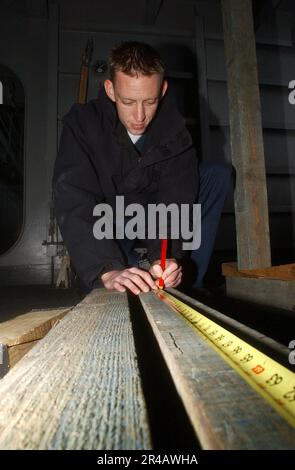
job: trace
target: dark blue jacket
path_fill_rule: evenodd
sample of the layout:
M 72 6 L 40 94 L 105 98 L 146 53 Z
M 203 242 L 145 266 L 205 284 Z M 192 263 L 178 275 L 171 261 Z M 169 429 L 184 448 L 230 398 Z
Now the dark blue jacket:
M 97 219 L 93 215 L 94 206 L 102 202 L 114 205 L 115 195 L 125 195 L 125 205 L 134 202 L 143 204 L 152 203 L 195 203 L 198 190 L 197 160 L 191 137 L 184 124 L 184 120 L 177 110 L 172 99 L 168 96 L 162 99 L 155 117 L 145 134 L 144 146 L 140 155 L 132 143 L 126 130 L 118 119 L 115 106 L 108 98 L 104 90 L 101 90 L 98 99 L 92 100 L 84 105 L 75 104 L 64 118 L 64 125 L 54 171 L 53 186 L 56 214 L 61 233 L 79 278 L 90 290 L 99 283 L 99 278 L 102 273 L 114 269 L 124 269 L 125 265 L 123 254 L 115 240 L 96 240 L 93 235 L 93 225 Z M 160 257 L 160 240 L 145 240 L 148 251 L 148 257 L 151 262 Z M 184 255 L 181 248 L 181 240 L 172 240 L 169 256 L 179 259 Z

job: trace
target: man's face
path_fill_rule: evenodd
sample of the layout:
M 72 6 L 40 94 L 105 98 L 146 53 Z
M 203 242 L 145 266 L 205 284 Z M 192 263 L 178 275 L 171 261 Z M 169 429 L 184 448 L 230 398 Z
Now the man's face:
M 116 72 L 114 82 L 106 80 L 104 85 L 108 97 L 115 103 L 119 119 L 126 129 L 131 133 L 137 135 L 143 134 L 155 115 L 161 98 L 165 93 L 167 89 L 167 82 L 163 80 L 161 75 L 156 73 L 149 76 L 139 74 L 132 77 L 120 71 Z

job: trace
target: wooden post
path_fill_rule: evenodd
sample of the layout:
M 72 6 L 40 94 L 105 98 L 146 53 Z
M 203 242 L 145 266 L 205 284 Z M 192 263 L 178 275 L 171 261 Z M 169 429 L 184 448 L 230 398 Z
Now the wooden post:
M 222 4 L 225 50 L 227 71 L 232 161 L 236 171 L 235 208 L 237 235 L 238 257 L 238 269 L 254 269 L 270 267 L 271 263 L 267 194 L 260 103 L 257 69 L 257 64 L 251 0 L 222 0 Z

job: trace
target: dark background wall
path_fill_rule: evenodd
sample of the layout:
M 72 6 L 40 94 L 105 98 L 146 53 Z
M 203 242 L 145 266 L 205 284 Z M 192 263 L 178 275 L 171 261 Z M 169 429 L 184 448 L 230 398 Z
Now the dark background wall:
M 77 98 L 81 57 L 87 41 L 91 36 L 94 40 L 93 60 L 89 78 L 88 99 L 95 98 L 105 78 L 105 74 L 98 73 L 94 66 L 97 60 L 107 60 L 109 49 L 121 40 L 136 39 L 148 42 L 159 49 L 167 62 L 170 84 L 195 140 L 200 158 L 207 160 L 230 161 L 229 125 L 220 0 L 166 0 L 162 2 L 155 0 L 104 0 L 98 1 L 82 0 L 29 0 L 3 0 L 0 7 L 0 65 L 8 68 L 17 75 L 23 85 L 25 97 L 24 148 L 24 197 L 20 236 L 10 248 L 0 256 L 0 282 L 4 284 L 50 283 L 58 269 L 62 247 L 43 244 L 58 241 L 54 227 L 50 222 L 51 206 L 51 178 L 63 117 Z M 254 8 L 257 31 L 257 46 L 270 214 L 273 263 L 294 261 L 295 243 L 295 190 L 294 186 L 295 170 L 295 106 L 288 102 L 288 83 L 295 78 L 295 55 L 292 43 L 292 2 L 281 1 L 277 9 L 268 6 L 277 2 L 259 0 L 260 8 Z M 235 227 L 232 199 L 228 198 L 216 243 L 214 261 L 235 259 Z M 7 218 L 3 215 L 0 222 L 2 231 L 7 229 Z M 217 269 L 212 263 L 211 270 Z

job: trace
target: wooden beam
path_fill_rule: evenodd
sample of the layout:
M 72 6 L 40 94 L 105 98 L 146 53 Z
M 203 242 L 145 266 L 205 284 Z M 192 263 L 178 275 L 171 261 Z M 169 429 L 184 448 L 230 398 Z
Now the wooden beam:
M 240 277 L 257 278 L 276 279 L 284 281 L 295 281 L 295 263 L 270 267 L 271 268 L 259 269 L 247 270 L 243 269 L 238 271 L 237 263 L 222 263 L 222 275 L 229 277 Z
M 183 317 L 175 312 L 152 293 L 140 295 L 141 301 L 173 380 L 203 449 L 293 449 L 295 444 L 295 430 L 280 417 L 267 402 L 258 395 L 208 344 L 202 337 L 198 335 Z
M 36 341 L 31 341 L 27 343 L 24 343 L 9 347 L 7 350 L 8 354 L 9 368 L 10 369 L 23 357 L 38 343 L 38 340 L 34 340 Z
M 56 323 L 63 318 L 70 309 L 68 308 L 61 308 L 57 309 L 53 309 L 32 311 L 18 316 L 10 320 L 0 323 L 0 343 L 6 343 L 9 347 L 37 340 L 43 338 Z
M 222 272 L 226 279 L 226 291 L 228 296 L 268 306 L 289 310 L 295 310 L 295 264 L 293 263 L 263 269 L 239 270 L 236 263 L 222 263 Z
M 170 288 L 168 292 L 197 310 L 202 312 L 209 318 L 241 338 L 266 354 L 270 354 L 273 358 L 285 366 L 289 367 L 289 358 L 290 350 L 285 346 L 281 344 L 257 330 L 256 330 L 241 323 L 235 319 L 223 314 L 220 312 L 182 293 L 176 289 Z
M 103 289 L 96 289 L 79 304 L 26 355 L 0 382 L 0 449 L 129 449 L 151 449 L 151 444 L 145 406 L 138 369 L 127 297 L 125 293 L 108 292 Z
M 226 287 L 227 295 L 230 297 L 241 299 L 266 306 L 289 310 L 295 314 L 295 281 L 282 281 L 278 279 L 261 279 L 245 277 L 226 277 Z M 290 333 L 290 339 L 294 338 Z
M 51 328 L 65 316 L 70 309 L 60 308 L 62 309 L 56 309 L 33 311 L 16 317 L 11 320 L 0 323 L 0 347 L 6 346 L 6 355 L 7 359 L 6 363 L 0 363 L 0 377 L 3 377 L 9 368 L 13 367 L 33 346 L 49 332 Z
M 235 208 L 237 235 L 238 263 L 239 269 L 257 269 L 271 267 L 268 208 L 264 154 L 257 69 L 257 64 L 251 0 L 222 0 L 225 53 L 227 70 L 232 161 L 236 171 Z

